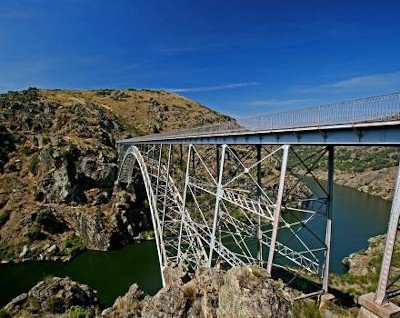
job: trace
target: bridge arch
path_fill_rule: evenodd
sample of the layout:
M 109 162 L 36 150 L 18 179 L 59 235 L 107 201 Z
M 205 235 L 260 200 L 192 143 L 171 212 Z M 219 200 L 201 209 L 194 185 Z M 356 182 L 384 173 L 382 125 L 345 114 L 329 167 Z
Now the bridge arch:
M 159 234 L 160 232 L 160 223 L 157 211 L 157 206 L 156 199 L 151 183 L 150 175 L 149 175 L 147 167 L 143 157 L 140 151 L 137 147 L 133 145 L 128 148 L 125 153 L 121 161 L 117 179 L 117 184 L 120 183 L 124 173 L 127 174 L 128 179 L 128 183 L 130 183 L 134 168 L 137 166 L 139 167 L 145 187 L 148 200 L 150 208 L 150 211 L 156 244 L 163 286 L 165 286 L 164 274 L 163 271 L 166 264 L 166 260 L 165 251 L 163 248 L 162 239 Z M 129 161 L 133 159 L 133 162 L 129 162 Z

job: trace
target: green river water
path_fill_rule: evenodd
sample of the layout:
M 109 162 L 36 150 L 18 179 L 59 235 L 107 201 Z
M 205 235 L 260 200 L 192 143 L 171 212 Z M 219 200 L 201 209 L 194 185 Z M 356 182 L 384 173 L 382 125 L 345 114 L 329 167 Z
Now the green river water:
M 4 305 L 14 297 L 23 292 L 27 291 L 40 280 L 50 275 L 63 277 L 67 276 L 76 281 L 87 284 L 98 292 L 98 298 L 105 305 L 111 305 L 118 296 L 124 294 L 132 283 L 136 282 L 147 294 L 154 294 L 161 288 L 161 280 L 155 242 L 151 241 L 132 244 L 118 250 L 107 252 L 101 252 L 89 251 L 77 256 L 71 261 L 66 263 L 52 262 L 48 261 L 0 265 L 0 306 Z M 367 247 L 367 239 L 372 236 L 384 233 L 387 227 L 391 202 L 375 197 L 341 186 L 335 185 L 334 192 L 332 257 L 331 270 L 340 273 L 344 270 L 341 260 L 351 253 Z

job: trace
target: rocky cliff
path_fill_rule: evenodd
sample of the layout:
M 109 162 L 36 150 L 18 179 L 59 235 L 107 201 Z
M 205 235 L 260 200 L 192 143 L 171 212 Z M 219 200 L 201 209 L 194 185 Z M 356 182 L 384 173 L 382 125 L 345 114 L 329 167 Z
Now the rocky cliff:
M 67 259 L 86 248 L 104 250 L 128 243 L 142 231 L 152 229 L 140 175 L 136 175 L 133 189 L 129 192 L 114 187 L 117 170 L 117 156 L 114 139 L 146 133 L 182 128 L 229 119 L 185 98 L 167 92 L 139 90 L 113 91 L 109 90 L 89 91 L 70 91 L 29 89 L 21 92 L 10 92 L 0 96 L 0 260 L 57 259 Z
M 113 306 L 102 311 L 100 316 L 100 307 L 94 293 L 87 286 L 79 284 L 68 279 L 52 278 L 40 282 L 28 292 L 17 297 L 4 307 L 3 316 L 22 317 L 28 316 L 89 317 L 101 316 L 106 318 L 119 317 L 146 317 L 150 318 L 159 317 L 168 317 L 185 318 L 193 317 L 259 318 L 257 317 L 286 318 L 291 317 L 291 304 L 282 288 L 282 284 L 266 277 L 265 270 L 258 268 L 235 268 L 225 272 L 216 268 L 210 269 L 198 269 L 192 278 L 177 268 L 170 268 L 166 270 L 167 286 L 163 288 L 154 296 L 145 296 L 136 284 L 132 285 L 127 293 L 116 300 Z

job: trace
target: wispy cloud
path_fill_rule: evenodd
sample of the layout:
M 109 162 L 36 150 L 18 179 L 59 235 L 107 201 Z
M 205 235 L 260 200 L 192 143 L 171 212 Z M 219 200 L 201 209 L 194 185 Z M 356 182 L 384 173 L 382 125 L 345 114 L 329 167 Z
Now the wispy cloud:
M 385 88 L 400 89 L 400 71 L 390 73 L 372 74 L 373 75 L 360 76 L 338 81 L 337 82 L 329 83 L 313 86 L 298 87 L 294 90 L 304 92 L 313 92 L 325 90 L 343 90 L 368 89 Z
M 220 85 L 210 86 L 189 87 L 187 88 L 163 88 L 163 90 L 165 90 L 178 93 L 183 92 L 202 92 L 213 91 L 224 90 L 240 88 L 259 85 L 259 83 L 257 82 L 248 82 L 244 83 L 232 83 Z
M 280 107 L 285 106 L 304 105 L 302 104 L 313 101 L 313 99 L 263 99 L 261 100 L 255 100 L 248 103 L 249 105 L 258 106 L 259 106 Z
M 378 85 L 380 86 L 385 85 L 400 84 L 400 71 L 397 72 L 381 74 L 376 74 L 365 76 L 355 77 L 350 79 L 344 80 L 329 84 L 322 85 L 322 87 L 327 88 L 339 88 L 343 89 L 362 88 L 366 88 Z

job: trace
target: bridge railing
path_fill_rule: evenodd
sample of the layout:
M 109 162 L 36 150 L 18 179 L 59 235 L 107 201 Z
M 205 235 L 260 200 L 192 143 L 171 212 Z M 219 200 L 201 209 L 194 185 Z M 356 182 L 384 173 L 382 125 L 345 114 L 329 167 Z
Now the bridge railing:
M 129 139 L 130 142 L 134 142 L 136 140 L 144 141 L 151 140 L 168 139 L 168 137 L 175 137 L 194 136 L 206 134 L 215 134 L 235 132 L 245 131 L 248 130 L 235 123 L 237 122 L 232 121 L 231 122 L 227 122 L 212 124 L 191 128 L 189 128 L 177 131 L 169 132 L 164 132 L 151 135 L 142 136 Z
M 168 139 L 170 137 L 178 137 L 225 134 L 246 131 L 250 132 L 279 130 L 312 127 L 316 127 L 362 123 L 400 120 L 400 93 L 373 97 L 306 108 L 290 111 L 275 113 L 240 119 L 235 121 L 212 124 L 198 127 L 190 128 L 178 131 L 162 133 L 146 136 L 131 138 L 129 142 L 139 141 Z
M 236 120 L 239 125 L 251 131 L 286 129 L 318 126 L 317 127 L 323 126 L 353 124 L 367 122 L 376 122 L 400 119 L 400 92 L 394 94 L 360 99 L 352 101 L 343 102 L 330 104 L 290 111 L 264 115 Z

